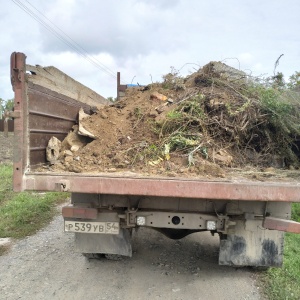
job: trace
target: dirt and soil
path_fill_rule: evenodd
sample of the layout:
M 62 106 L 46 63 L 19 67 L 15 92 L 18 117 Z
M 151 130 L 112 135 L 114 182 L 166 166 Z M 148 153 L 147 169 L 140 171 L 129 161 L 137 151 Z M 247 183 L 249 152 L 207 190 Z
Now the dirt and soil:
M 197 176 L 227 178 L 245 168 L 250 170 L 246 175 L 253 179 L 266 180 L 273 173 L 275 177 L 281 172 L 277 169 L 289 169 L 293 171 L 289 178 L 299 180 L 299 152 L 290 151 L 293 142 L 283 138 L 281 133 L 271 124 L 271 118 L 258 102 L 257 93 L 252 91 L 244 73 L 230 68 L 223 64 L 213 62 L 186 78 L 182 78 L 176 73 L 167 74 L 162 83 L 157 83 L 144 87 L 128 88 L 124 97 L 112 105 L 103 107 L 82 121 L 84 128 L 94 135 L 95 139 L 79 136 L 77 124 L 62 144 L 61 154 L 58 162 L 50 167 L 50 171 L 91 172 L 109 172 L 128 171 L 151 176 L 192 177 Z M 260 176 L 267 169 L 267 176 Z M 277 147 L 280 139 L 282 147 Z
M 52 221 L 50 225 L 33 236 L 24 239 L 15 243 L 10 252 L 0 256 L 0 299 L 13 300 L 20 299 L 29 300 L 56 299 L 70 300 L 84 299 L 88 300 L 101 299 L 113 300 L 122 299 L 166 299 L 179 300 L 202 299 L 219 300 L 223 299 L 252 300 L 263 299 L 256 284 L 256 273 L 248 269 L 237 269 L 218 265 L 218 253 L 219 241 L 218 237 L 213 237 L 208 233 L 199 233 L 193 234 L 179 241 L 171 240 L 152 230 L 143 228 L 133 235 L 133 246 L 134 254 L 132 258 L 125 258 L 119 261 L 87 259 L 79 253 L 74 252 L 73 234 L 67 234 L 63 232 L 63 221 L 60 215 Z

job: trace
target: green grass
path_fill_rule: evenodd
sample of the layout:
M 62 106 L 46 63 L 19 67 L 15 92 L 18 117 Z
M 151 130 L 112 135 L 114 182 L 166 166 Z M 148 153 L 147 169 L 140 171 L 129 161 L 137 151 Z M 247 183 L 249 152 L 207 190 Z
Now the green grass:
M 294 205 L 293 203 L 292 215 L 292 219 L 295 221 L 300 222 L 300 203 L 295 203 Z
M 0 165 L 0 205 L 4 202 L 9 199 L 12 193 L 12 175 L 13 171 L 12 166 L 8 165 Z
M 53 192 L 49 193 L 34 193 L 30 192 L 14 193 L 12 189 L 12 166 L 8 165 L 0 165 L 0 238 L 8 237 L 15 238 L 21 238 L 33 234 L 48 223 L 57 212 L 55 205 L 65 201 L 69 194 L 65 193 L 57 193 Z
M 300 299 L 300 234 L 287 233 L 285 237 L 284 263 L 282 268 L 272 268 L 267 271 L 263 276 L 263 280 L 265 281 L 265 285 L 266 295 L 268 295 L 269 299 L 276 300 L 285 300 Z M 292 209 L 292 216 L 294 220 L 300 222 L 300 203 L 294 203 Z

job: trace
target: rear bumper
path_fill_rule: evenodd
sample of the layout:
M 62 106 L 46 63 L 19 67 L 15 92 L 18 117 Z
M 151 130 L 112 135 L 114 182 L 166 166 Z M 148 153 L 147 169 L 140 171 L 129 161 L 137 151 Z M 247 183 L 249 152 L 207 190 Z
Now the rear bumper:
M 263 226 L 264 228 L 272 230 L 276 230 L 281 231 L 295 233 L 300 233 L 300 223 L 291 220 L 287 220 L 276 218 L 271 217 L 267 217 L 264 219 Z

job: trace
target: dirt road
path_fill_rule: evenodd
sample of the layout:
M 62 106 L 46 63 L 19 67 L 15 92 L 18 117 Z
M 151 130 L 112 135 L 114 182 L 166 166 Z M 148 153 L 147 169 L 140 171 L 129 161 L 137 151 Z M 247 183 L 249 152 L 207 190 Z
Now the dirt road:
M 228 299 L 261 299 L 255 284 L 254 274 L 249 270 L 224 267 L 217 265 L 218 238 L 205 233 L 191 235 L 180 241 L 169 240 L 159 233 L 146 229 L 142 229 L 135 233 L 133 240 L 134 254 L 132 258 L 128 258 L 118 261 L 87 259 L 73 250 L 73 235 L 63 233 L 62 218 L 59 216 L 54 219 L 48 227 L 42 230 L 35 235 L 16 242 L 9 253 L 0 257 L 0 299 L 70 299 L 74 300 L 81 299 L 105 299 L 110 300 L 125 299 L 186 299 L 190 300 L 197 299 L 213 300 Z

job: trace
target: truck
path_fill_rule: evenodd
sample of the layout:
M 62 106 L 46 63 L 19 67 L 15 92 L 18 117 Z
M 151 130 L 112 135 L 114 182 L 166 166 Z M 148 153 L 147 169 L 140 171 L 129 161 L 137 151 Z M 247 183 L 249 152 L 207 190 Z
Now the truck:
M 97 173 L 79 172 L 49 172 L 47 168 L 46 149 L 49 141 L 53 136 L 60 140 L 66 136 L 74 124 L 78 122 L 78 115 L 81 108 L 88 114 L 92 113 L 94 106 L 108 104 L 107 100 L 54 67 L 27 66 L 25 53 L 14 52 L 11 56 L 11 83 L 15 95 L 14 110 L 8 115 L 14 119 L 14 128 L 15 142 L 14 147 L 13 180 L 14 191 L 58 191 L 71 193 L 71 203 L 62 208 L 65 232 L 74 232 L 76 251 L 87 255 L 100 254 L 109 255 L 132 256 L 131 234 L 135 228 L 146 227 L 156 230 L 172 239 L 180 239 L 194 232 L 209 231 L 220 236 L 219 264 L 228 266 L 279 267 L 283 264 L 284 240 L 284 232 L 300 233 L 300 224 L 291 220 L 291 203 L 300 201 L 300 182 L 275 180 L 264 182 L 246 179 L 242 180 L 164 177 L 165 176 L 148 176 L 123 172 L 101 172 Z M 118 76 L 118 87 L 121 87 Z

